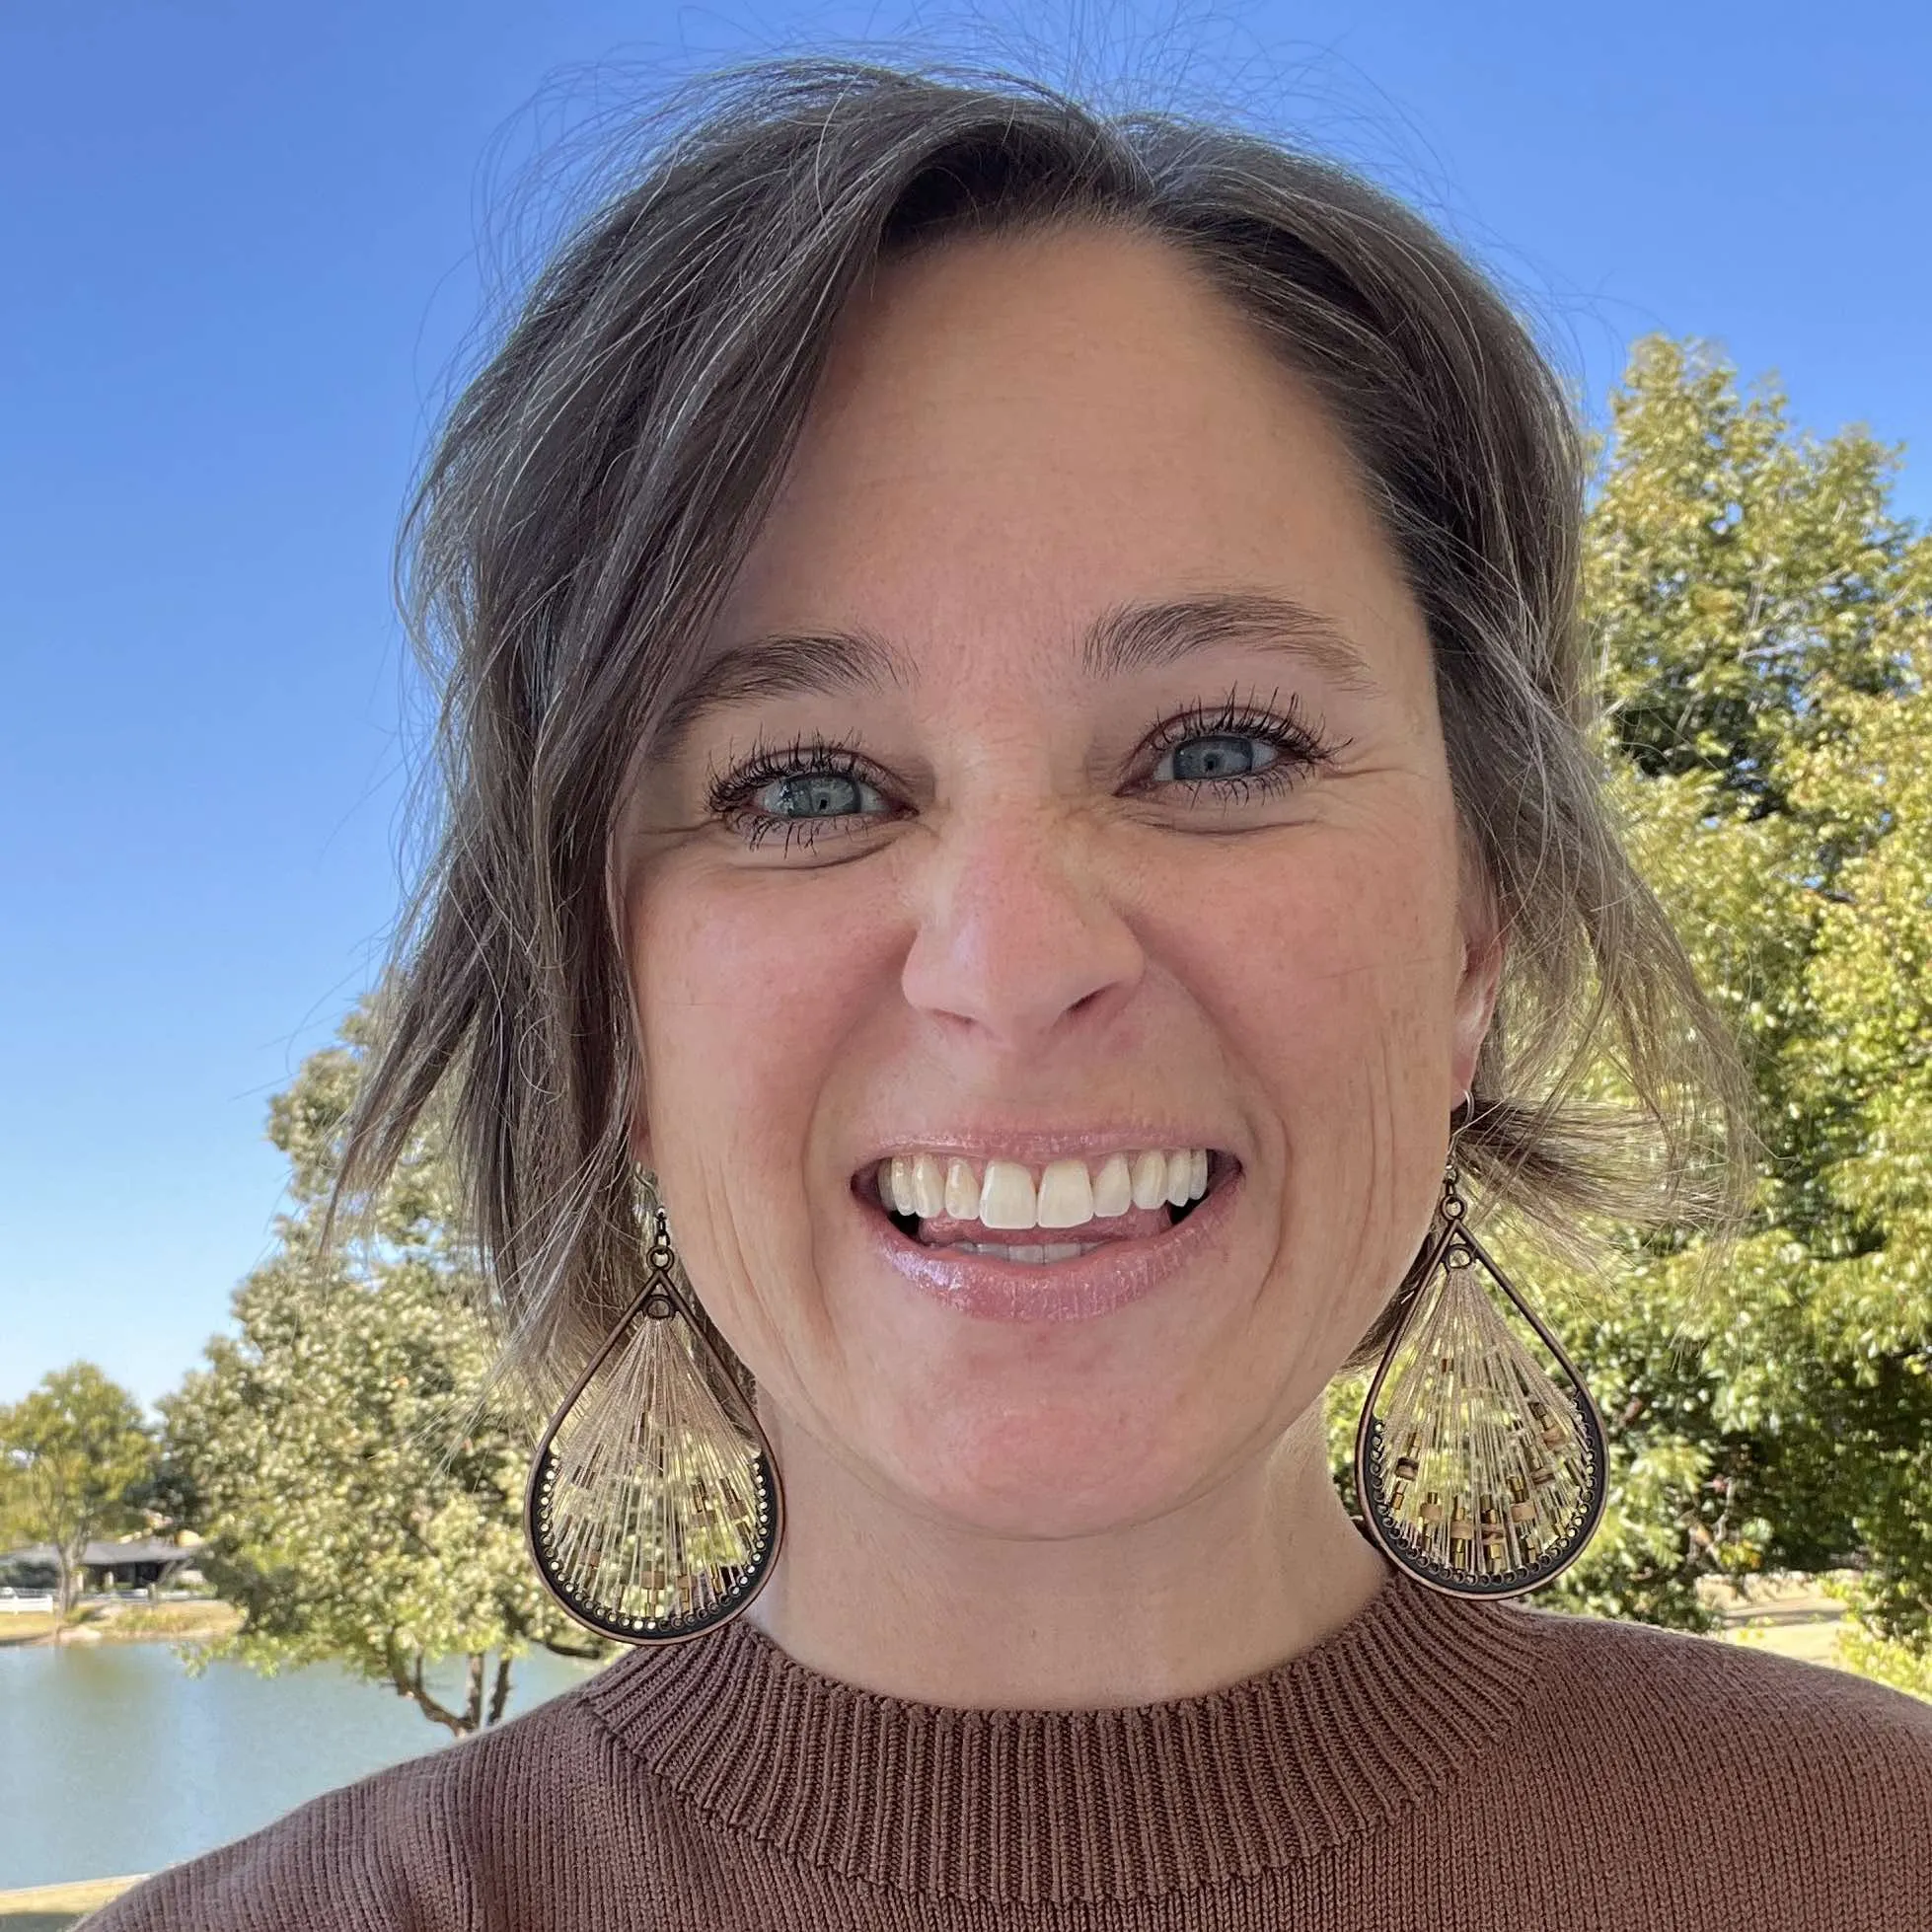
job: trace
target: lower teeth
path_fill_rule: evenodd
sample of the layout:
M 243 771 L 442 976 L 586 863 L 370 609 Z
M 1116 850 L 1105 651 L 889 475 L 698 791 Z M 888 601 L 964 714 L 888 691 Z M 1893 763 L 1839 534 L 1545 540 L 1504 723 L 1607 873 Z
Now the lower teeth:
M 1019 1263 L 1045 1264 L 1077 1258 L 1093 1251 L 1104 1243 L 1064 1243 L 1013 1246 L 990 1243 L 961 1242 L 949 1244 L 946 1251 L 980 1254 Z

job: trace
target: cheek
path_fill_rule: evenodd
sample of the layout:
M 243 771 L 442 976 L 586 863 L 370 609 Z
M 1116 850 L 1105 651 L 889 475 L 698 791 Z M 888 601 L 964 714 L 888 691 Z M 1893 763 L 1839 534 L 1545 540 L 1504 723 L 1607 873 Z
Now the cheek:
M 855 868 L 799 877 L 669 875 L 639 896 L 632 914 L 632 955 L 654 1151 L 668 1163 L 751 1155 L 789 1141 L 791 1162 L 845 1041 L 877 998 L 862 942 L 882 925 Z
M 805 1365 L 828 1345 L 826 1300 L 813 1272 L 812 1186 L 827 1183 L 811 1166 L 815 1133 L 838 1102 L 841 1072 L 854 1031 L 879 1010 L 878 971 L 890 972 L 876 935 L 889 931 L 877 890 L 855 866 L 806 877 L 682 872 L 668 866 L 632 900 L 629 933 L 650 1149 L 680 1253 L 707 1309 L 761 1382 L 796 1389 L 807 1376 Z
M 1264 851 L 1228 846 L 1176 869 L 1152 898 L 1161 945 L 1245 1064 L 1333 1076 L 1297 1097 L 1299 1111 L 1326 1094 L 1373 1051 L 1420 1060 L 1451 1021 L 1456 936 L 1451 875 L 1434 860 L 1434 845 L 1397 826 L 1344 832 L 1313 825 Z
M 1261 1156 L 1279 1185 L 1281 1299 L 1278 1309 L 1304 1321 L 1314 1312 L 1311 1298 L 1338 1297 L 1337 1323 L 1364 1327 L 1377 1298 L 1405 1269 L 1426 1224 L 1442 1124 L 1434 1117 L 1452 1041 L 1454 981 L 1459 962 L 1453 868 L 1410 826 L 1380 823 L 1348 829 L 1310 825 L 1266 855 L 1229 846 L 1176 873 L 1162 896 L 1158 943 L 1203 1013 L 1251 1115 Z M 1239 907 L 1238 924 L 1209 919 L 1211 908 Z

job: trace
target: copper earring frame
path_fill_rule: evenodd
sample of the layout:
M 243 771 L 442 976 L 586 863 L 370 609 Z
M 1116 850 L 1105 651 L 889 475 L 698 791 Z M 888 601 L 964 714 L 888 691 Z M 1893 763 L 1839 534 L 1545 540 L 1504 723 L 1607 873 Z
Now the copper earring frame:
M 1601 1415 L 1574 1361 L 1464 1224 L 1461 1199 L 1454 1191 L 1452 1163 L 1446 1169 L 1442 1231 L 1431 1246 L 1419 1287 L 1385 1348 L 1363 1403 L 1356 1436 L 1355 1482 L 1361 1522 L 1383 1553 L 1414 1581 L 1440 1594 L 1460 1598 L 1499 1600 L 1524 1595 L 1547 1584 L 1575 1563 L 1598 1530 L 1607 1503 L 1609 1454 Z M 1584 1449 L 1589 1457 L 1589 1505 L 1578 1523 L 1540 1559 L 1491 1578 L 1475 1572 L 1453 1573 L 1421 1557 L 1406 1542 L 1385 1502 L 1382 1470 L 1386 1445 L 1375 1406 L 1393 1363 L 1417 1321 L 1438 1268 L 1449 1268 L 1451 1250 L 1459 1244 L 1496 1283 L 1562 1368 Z
M 638 1320 L 684 1319 L 709 1368 L 723 1387 L 737 1386 L 726 1364 L 679 1290 L 668 1265 L 655 1259 L 660 1250 L 671 1253 L 666 1219 L 658 1208 L 648 1283 L 553 1411 L 534 1455 L 524 1493 L 523 1518 L 526 1545 L 548 1594 L 576 1621 L 599 1634 L 633 1647 L 654 1647 L 681 1643 L 703 1635 L 741 1613 L 767 1584 L 784 1536 L 783 1493 L 770 1442 L 749 1399 L 743 1405 L 757 1444 L 752 1476 L 760 1497 L 761 1535 L 744 1574 L 719 1600 L 698 1618 L 671 1631 L 654 1631 L 647 1620 L 620 1617 L 575 1592 L 558 1573 L 542 1531 L 549 1492 L 557 1477 L 556 1439 L 574 1406 Z

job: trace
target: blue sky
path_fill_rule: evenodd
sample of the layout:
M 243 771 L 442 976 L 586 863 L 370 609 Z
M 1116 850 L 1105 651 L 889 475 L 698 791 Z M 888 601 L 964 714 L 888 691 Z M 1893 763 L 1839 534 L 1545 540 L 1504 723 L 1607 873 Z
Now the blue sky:
M 818 46 L 989 58 L 1061 80 L 1148 76 L 1166 100 L 1226 100 L 1339 152 L 1425 205 L 1527 302 L 1595 408 L 1635 336 L 1654 329 L 1718 338 L 1746 373 L 1779 372 L 1799 420 L 1824 432 L 1855 420 L 1912 448 L 1898 501 L 1920 518 L 1932 504 L 1927 127 L 1932 127 L 1932 19 L 1922 7 L 1380 5 L 837 7 L 411 0 L 273 8 L 226 0 L 0 8 L 0 1401 L 84 1355 L 151 1400 L 189 1368 L 271 1236 L 281 1165 L 261 1137 L 267 1100 L 370 978 L 393 914 L 410 830 L 404 782 L 421 710 L 389 599 L 389 546 L 411 468 L 504 243 L 506 190 L 589 108 L 740 55 Z

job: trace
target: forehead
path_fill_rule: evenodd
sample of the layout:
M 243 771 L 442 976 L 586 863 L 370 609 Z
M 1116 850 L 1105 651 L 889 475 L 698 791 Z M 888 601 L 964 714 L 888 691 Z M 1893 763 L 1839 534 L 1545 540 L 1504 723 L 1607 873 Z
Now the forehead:
M 1096 618 L 1109 609 L 1229 587 L 1282 596 L 1350 637 L 1393 690 L 1427 671 L 1426 638 L 1391 547 L 1370 508 L 1351 455 L 1311 390 L 1183 255 L 1146 236 L 1082 229 L 962 241 L 884 267 L 840 321 L 822 380 L 778 494 L 712 630 L 713 651 L 774 632 L 863 630 L 901 646 L 916 669 L 966 655 L 1037 661 L 1044 650 L 1075 672 Z

